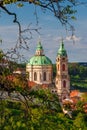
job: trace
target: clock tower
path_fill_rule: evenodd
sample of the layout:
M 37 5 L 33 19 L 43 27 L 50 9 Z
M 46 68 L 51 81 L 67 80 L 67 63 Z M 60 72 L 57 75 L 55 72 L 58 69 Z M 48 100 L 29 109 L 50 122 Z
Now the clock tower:
M 57 54 L 56 63 L 56 71 L 57 71 L 55 84 L 56 84 L 57 91 L 59 98 L 60 102 L 61 101 L 69 97 L 70 89 L 70 78 L 68 72 L 68 59 L 66 49 L 65 51 L 63 40 L 62 43 L 61 42 L 60 47 Z

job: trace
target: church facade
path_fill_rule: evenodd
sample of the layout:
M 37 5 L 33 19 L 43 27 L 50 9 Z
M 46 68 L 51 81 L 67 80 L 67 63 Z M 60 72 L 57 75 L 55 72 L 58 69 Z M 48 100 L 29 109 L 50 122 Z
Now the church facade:
M 28 75 L 28 80 L 31 81 L 32 81 L 38 84 L 51 84 L 52 82 L 53 69 L 52 68 L 52 61 L 46 56 L 45 56 L 43 48 L 41 44 L 41 42 L 39 42 L 37 46 L 35 55 L 30 59 L 29 60 L 26 66 L 26 71 Z
M 31 81 L 36 83 L 37 84 L 51 84 L 53 81 L 53 72 L 52 61 L 46 56 L 45 56 L 43 48 L 41 44 L 41 42 L 39 42 L 37 46 L 35 55 L 29 59 L 29 60 L 26 66 L 26 71 L 28 75 L 28 81 L 30 81 L 31 83 Z M 67 53 L 64 47 L 64 43 L 62 42 L 60 45 L 60 49 L 59 47 L 56 59 L 56 71 L 55 84 L 58 96 L 59 96 L 59 99 L 65 99 L 69 97 L 70 89 L 70 80 L 68 72 L 68 58 Z

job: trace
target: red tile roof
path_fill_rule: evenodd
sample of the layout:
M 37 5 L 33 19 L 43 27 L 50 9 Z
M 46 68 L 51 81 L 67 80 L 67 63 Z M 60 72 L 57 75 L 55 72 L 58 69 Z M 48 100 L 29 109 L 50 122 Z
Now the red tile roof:
M 70 97 L 70 98 L 75 97 L 79 97 L 80 92 L 77 90 L 73 90 L 72 92 L 71 90 Z

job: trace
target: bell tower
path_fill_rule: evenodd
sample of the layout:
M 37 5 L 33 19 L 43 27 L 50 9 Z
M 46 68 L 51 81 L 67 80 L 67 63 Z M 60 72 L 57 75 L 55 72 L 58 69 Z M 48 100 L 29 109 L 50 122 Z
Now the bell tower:
M 55 84 L 57 89 L 58 97 L 59 95 L 59 99 L 61 102 L 64 98 L 65 99 L 69 97 L 70 89 L 70 78 L 68 72 L 68 59 L 66 49 L 65 51 L 63 40 L 62 43 L 61 42 L 60 47 L 57 54 L 56 61 L 56 71 L 57 71 Z

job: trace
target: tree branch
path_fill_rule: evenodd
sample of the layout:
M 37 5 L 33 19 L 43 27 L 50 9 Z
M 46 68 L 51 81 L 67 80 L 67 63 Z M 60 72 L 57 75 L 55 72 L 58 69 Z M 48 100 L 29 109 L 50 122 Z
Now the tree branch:
M 19 30 L 19 38 L 20 44 L 22 42 L 21 39 L 21 27 L 20 23 L 17 19 L 17 17 L 16 13 L 13 13 L 9 11 L 6 7 L 1 4 L 0 3 L 0 7 L 9 15 L 13 16 L 14 17 L 13 22 L 14 24 L 15 22 L 18 26 Z

